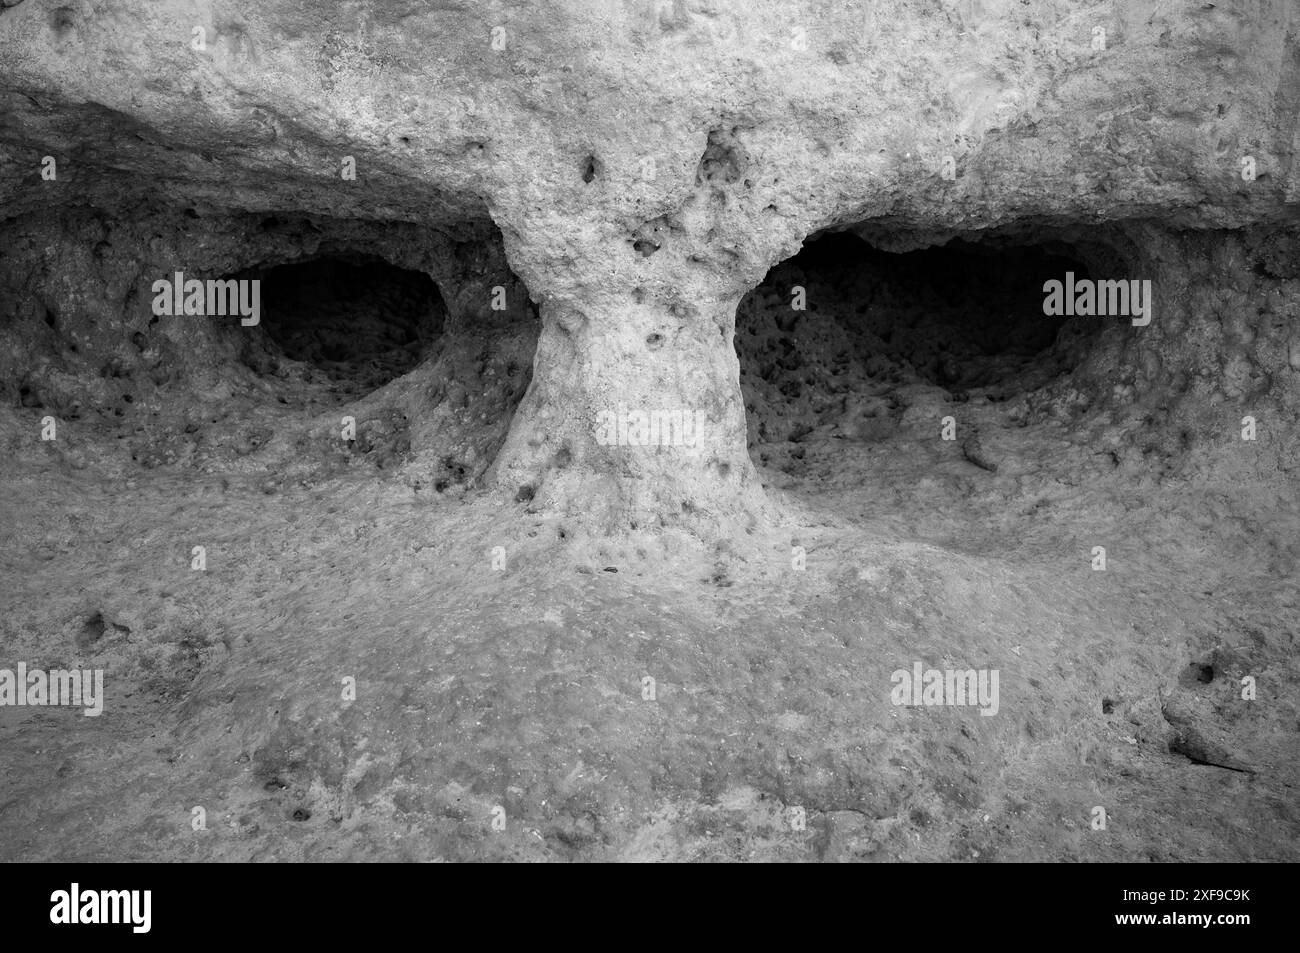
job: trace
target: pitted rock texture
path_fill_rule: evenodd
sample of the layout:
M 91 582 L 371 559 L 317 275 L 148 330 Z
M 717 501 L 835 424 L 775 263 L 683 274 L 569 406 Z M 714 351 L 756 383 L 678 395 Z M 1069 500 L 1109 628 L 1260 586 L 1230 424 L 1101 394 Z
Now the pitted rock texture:
M 0 194 L 11 217 L 88 202 L 130 208 L 148 196 L 178 207 L 315 215 L 450 228 L 495 222 L 511 266 L 543 312 L 535 381 L 495 472 L 512 488 L 527 481 L 549 503 L 587 513 L 597 485 L 613 528 L 654 521 L 675 495 L 699 509 L 757 511 L 730 341 L 734 304 L 817 229 L 868 222 L 894 230 L 979 229 L 1026 217 L 1103 222 L 1149 217 L 1180 227 L 1235 227 L 1293 220 L 1300 182 L 1294 160 L 1300 83 L 1293 6 L 1284 1 L 1180 9 L 1159 3 L 1056 2 L 1028 9 L 1013 0 L 908 0 L 885 8 L 876 3 L 569 2 L 549 5 L 359 4 L 320 9 L 289 2 L 249 5 L 85 1 L 74 6 L 32 1 L 6 10 L 0 23 L 5 60 Z M 698 407 L 711 433 L 709 454 L 629 458 L 591 440 L 590 412 L 618 398 Z M 40 163 L 48 154 L 62 171 L 55 182 L 40 179 Z M 1250 183 L 1239 174 L 1246 158 L 1257 172 Z M 647 356 L 644 342 L 655 334 L 662 347 Z M 550 419 L 560 405 L 581 418 Z M 557 474 L 556 455 L 573 462 Z
M 557 0 L 354 0 L 0 0 L 0 663 L 105 668 L 105 714 L 0 706 L 0 859 L 266 859 L 1295 860 L 1300 601 L 1300 9 L 1290 0 L 1211 4 L 1137 0 Z M 892 705 L 891 674 L 923 665 L 1001 671 L 1000 713 Z M 1152 283 L 1153 320 L 1043 315 L 1043 282 L 1063 273 Z M 265 281 L 264 319 L 154 313 L 154 282 L 185 277 Z M 600 419 L 690 413 L 695 441 L 610 441 Z M 1098 802 L 1115 819 L 1108 834 L 1088 826 Z M 209 831 L 191 830 L 192 805 L 208 807 Z

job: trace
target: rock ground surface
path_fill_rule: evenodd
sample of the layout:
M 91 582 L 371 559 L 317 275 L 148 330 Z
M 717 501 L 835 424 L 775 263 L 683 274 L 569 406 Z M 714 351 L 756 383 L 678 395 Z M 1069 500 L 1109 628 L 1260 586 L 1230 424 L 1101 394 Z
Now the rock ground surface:
M 105 668 L 105 714 L 0 706 L 0 859 L 267 859 L 1296 860 L 1298 851 L 1300 420 L 1300 18 L 1286 0 L 1231 4 L 902 0 L 896 4 L 781 2 L 354 3 L 4 0 L 0 24 L 0 666 Z M 252 329 L 234 319 L 153 315 L 150 286 L 159 277 L 273 276 L 287 265 L 309 274 Z M 1153 323 L 1041 316 L 1042 272 L 1151 280 L 1157 305 Z M 1001 671 L 1000 712 L 891 705 L 891 673 L 914 664 Z M 698 412 L 706 437 L 700 448 L 611 446 L 595 438 L 593 415 L 618 406 Z M 349 301 L 329 279 L 369 268 L 375 294 Z

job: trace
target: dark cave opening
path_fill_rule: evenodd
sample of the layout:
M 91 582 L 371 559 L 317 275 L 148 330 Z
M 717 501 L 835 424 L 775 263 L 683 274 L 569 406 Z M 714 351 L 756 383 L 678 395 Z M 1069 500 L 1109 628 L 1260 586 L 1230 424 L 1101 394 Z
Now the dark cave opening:
M 243 362 L 264 375 L 287 376 L 286 360 L 302 365 L 302 377 L 307 383 L 326 383 L 332 396 L 343 402 L 364 395 L 409 372 L 427 358 L 443 330 L 447 310 L 435 282 L 424 273 L 398 267 L 378 258 L 362 255 L 333 255 L 245 272 L 232 277 L 261 280 L 261 334 L 248 335 Z
M 1105 322 L 1125 319 L 1056 317 L 1044 314 L 1044 283 L 1072 272 L 1076 281 L 1089 278 L 1098 258 L 1056 239 L 1028 240 L 1019 235 L 981 240 L 954 240 L 942 245 L 898 252 L 883 251 L 851 233 L 837 232 L 813 239 L 795 256 L 771 269 L 766 279 L 743 299 L 737 311 L 736 340 L 751 445 L 801 440 L 816 430 L 841 439 L 866 432 L 874 440 L 884 439 L 915 396 L 926 391 L 957 402 L 978 398 L 1000 403 L 1045 386 L 1072 370 Z M 875 419 L 865 429 L 846 420 L 864 414 Z

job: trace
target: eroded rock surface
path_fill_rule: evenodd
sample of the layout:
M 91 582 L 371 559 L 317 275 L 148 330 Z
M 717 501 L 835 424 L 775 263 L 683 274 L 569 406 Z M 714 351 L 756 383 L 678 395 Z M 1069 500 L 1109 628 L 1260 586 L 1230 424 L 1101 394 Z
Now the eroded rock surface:
M 1025 5 L 1007 0 L 837 4 L 641 2 L 476 6 L 454 4 L 106 4 L 23 2 L 3 13 L 5 124 L 0 191 L 9 219 L 71 212 L 87 203 L 130 218 L 147 196 L 180 211 L 312 216 L 405 224 L 442 231 L 498 229 L 511 266 L 543 313 L 536 374 L 496 472 L 514 486 L 528 483 L 549 503 L 589 512 L 593 492 L 608 500 L 614 525 L 655 519 L 678 496 L 698 509 L 756 511 L 731 341 L 735 304 L 776 263 L 817 230 L 865 223 L 890 233 L 970 231 L 1022 219 L 1093 223 L 1151 218 L 1176 227 L 1238 227 L 1292 222 L 1300 184 L 1293 164 L 1300 70 L 1288 3 L 1176 9 L 1158 3 Z M 622 399 L 635 406 L 693 407 L 708 424 L 708 453 L 627 456 L 592 441 L 590 415 Z M 206 218 L 172 223 L 158 236 L 211 230 Z M 1178 277 L 1151 270 L 1167 303 Z M 56 182 L 39 178 L 46 154 L 60 166 Z M 124 302 L 118 319 L 138 317 L 140 298 Z M 1240 163 L 1250 160 L 1256 178 L 1243 182 Z M 190 267 L 212 271 L 212 253 Z
M 91 831 L 103 857 L 1295 859 L 1296 773 L 1300 367 L 1300 17 L 1290 0 L 1188 5 L 1145 0 L 562 0 L 553 3 L 0 0 L 0 469 L 4 473 L 0 658 L 106 667 L 110 702 L 102 719 L 0 707 L 17 766 L 0 795 L 0 857 L 68 858 Z M 915 663 L 1003 671 L 1001 714 L 891 706 L 890 675 Z M 1063 275 L 1151 284 L 1152 319 L 1042 314 L 1043 282 Z M 264 281 L 264 319 L 156 312 L 154 283 L 175 276 Z M 188 826 L 194 803 L 220 818 L 205 841 Z M 1109 836 L 1088 828 L 1098 803 L 1119 819 Z M 785 826 L 796 807 L 810 820 L 798 837 Z M 656 415 L 656 440 L 627 436 Z

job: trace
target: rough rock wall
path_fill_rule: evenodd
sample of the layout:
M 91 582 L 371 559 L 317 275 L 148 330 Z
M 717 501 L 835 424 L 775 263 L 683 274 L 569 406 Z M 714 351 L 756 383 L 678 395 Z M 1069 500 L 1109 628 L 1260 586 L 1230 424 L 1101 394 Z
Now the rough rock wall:
M 1134 475 L 1183 471 L 1201 482 L 1287 479 L 1300 462 L 1292 424 L 1300 414 L 1300 332 L 1297 328 L 1296 234 L 1286 229 L 1177 231 L 1148 221 L 1105 226 L 1020 225 L 982 232 L 927 236 L 859 229 L 871 243 L 903 254 L 883 254 L 844 236 L 826 236 L 777 268 L 743 301 L 736 318 L 750 444 L 762 462 L 797 471 L 808 435 L 871 443 L 901 436 L 930 443 L 942 414 L 962 419 L 968 401 L 995 403 L 1016 428 L 1056 421 L 1084 434 L 1112 427 L 1123 438 L 1116 446 L 1100 441 L 1095 448 Z M 1134 327 L 1128 317 L 1070 316 L 1051 323 L 1038 309 L 1043 278 L 1059 278 L 1069 268 L 1085 276 L 1143 277 L 1152 283 L 1154 318 L 1148 326 Z M 791 310 L 793 290 L 807 290 L 807 310 Z M 1255 422 L 1255 440 L 1240 439 L 1247 417 Z M 937 400 L 948 408 L 915 412 Z
M 184 212 L 139 208 L 130 219 L 109 211 L 78 208 L 31 215 L 5 223 L 6 254 L 0 256 L 0 390 L 35 418 L 53 414 L 61 423 L 60 441 L 39 445 L 40 453 L 66 453 L 74 466 L 89 465 L 82 448 L 117 437 L 129 447 L 130 457 L 95 455 L 93 465 L 110 471 L 175 463 L 255 470 L 278 480 L 302 478 L 361 458 L 388 466 L 414 454 L 413 486 L 442 488 L 480 478 L 503 440 L 512 412 L 527 385 L 537 331 L 537 318 L 490 232 L 463 230 L 455 237 L 409 224 L 395 227 L 370 221 Z M 332 255 L 365 254 L 428 275 L 440 289 L 448 312 L 438 339 L 420 368 L 387 386 L 329 410 L 312 403 L 313 389 L 275 356 L 264 326 L 243 327 L 237 317 L 153 315 L 151 282 L 181 271 L 191 278 L 216 279 L 286 263 L 317 260 Z M 29 428 L 10 421 L 8 446 L 12 453 L 34 453 Z M 359 440 L 350 444 L 339 438 L 344 414 L 355 417 Z M 492 310 L 493 288 L 501 288 L 505 309 Z
M 352 3 L 27 0 L 0 11 L 0 201 L 9 220 L 87 204 L 132 208 L 148 196 L 162 205 L 262 214 L 279 212 L 447 229 L 498 227 L 509 263 L 540 307 L 542 322 L 531 385 L 492 472 L 509 490 L 623 528 L 681 512 L 754 513 L 760 502 L 749 459 L 732 337 L 735 305 L 770 269 L 819 229 L 865 223 L 897 233 L 977 230 L 1031 219 L 1061 224 L 1151 221 L 1170 229 L 1230 229 L 1295 221 L 1300 178 L 1295 159 L 1300 77 L 1297 7 L 1287 0 L 1211 4 L 1094 0 L 902 0 L 896 3 L 687 0 L 545 3 Z M 650 410 L 685 406 L 702 414 L 705 451 L 637 453 L 593 439 L 592 413 L 625 404 Z M 1154 381 L 1181 347 L 1170 324 L 1158 360 L 1146 351 L 1134 366 Z M 40 177 L 45 155 L 58 161 L 57 181 Z M 356 180 L 339 176 L 350 158 Z

